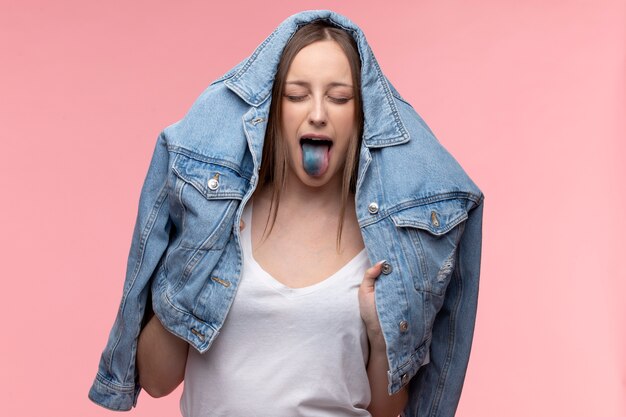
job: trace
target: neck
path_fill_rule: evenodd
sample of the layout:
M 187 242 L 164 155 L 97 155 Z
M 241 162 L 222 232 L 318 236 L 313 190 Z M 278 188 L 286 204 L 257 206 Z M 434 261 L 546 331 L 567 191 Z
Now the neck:
M 318 231 L 332 231 L 334 237 L 341 220 L 339 218 L 342 204 L 341 197 L 341 177 L 320 187 L 310 187 L 298 180 L 295 175 L 290 175 L 286 180 L 285 188 L 281 191 L 279 207 L 275 221 L 288 229 L 291 225 L 304 223 L 316 226 Z M 272 197 L 273 184 L 265 184 L 256 190 L 254 195 L 255 207 L 261 207 L 254 212 L 263 213 L 262 217 L 267 224 L 276 224 L 270 220 L 270 208 Z M 350 193 L 347 198 L 342 224 L 357 224 L 354 203 L 354 194 Z
M 342 179 L 340 175 L 336 175 L 327 183 L 322 186 L 316 187 L 310 186 L 300 181 L 296 175 L 288 175 L 285 188 L 281 194 L 281 206 L 285 203 L 285 208 L 306 206 L 310 210 L 314 210 L 317 208 L 331 209 L 337 214 L 341 206 Z

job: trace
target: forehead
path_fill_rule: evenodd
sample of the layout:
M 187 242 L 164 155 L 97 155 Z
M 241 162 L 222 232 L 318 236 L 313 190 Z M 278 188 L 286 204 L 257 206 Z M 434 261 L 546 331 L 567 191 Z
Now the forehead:
M 286 82 L 299 81 L 304 81 L 312 84 L 317 83 L 344 83 L 350 85 L 352 84 L 352 75 L 349 60 L 341 47 L 337 42 L 330 40 L 315 42 L 305 47 L 298 52 L 294 58 L 287 72 Z

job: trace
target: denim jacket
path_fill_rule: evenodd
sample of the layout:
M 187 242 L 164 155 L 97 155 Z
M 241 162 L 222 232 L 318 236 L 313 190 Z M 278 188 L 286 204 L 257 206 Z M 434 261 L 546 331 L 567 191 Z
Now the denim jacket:
M 147 307 L 151 307 L 164 326 L 200 352 L 206 352 L 219 333 L 237 291 L 242 261 L 239 224 L 244 206 L 256 188 L 274 75 L 283 47 L 300 25 L 323 18 L 348 31 L 356 39 L 361 57 L 364 126 L 355 198 L 357 219 L 371 264 L 384 258 L 383 277 L 376 282 L 375 301 L 388 352 L 388 391 L 391 395 L 408 384 L 409 398 L 403 416 L 453 417 L 459 400 L 471 349 L 477 302 L 480 265 L 483 194 L 448 152 L 442 147 L 426 124 L 383 75 L 361 29 L 346 18 L 329 10 L 304 11 L 288 18 L 265 39 L 251 55 L 214 82 L 199 97 L 183 119 L 161 131 L 142 189 L 120 306 L 89 395 L 96 404 L 115 410 L 129 410 L 136 402 L 140 390 L 136 367 L 137 342 Z

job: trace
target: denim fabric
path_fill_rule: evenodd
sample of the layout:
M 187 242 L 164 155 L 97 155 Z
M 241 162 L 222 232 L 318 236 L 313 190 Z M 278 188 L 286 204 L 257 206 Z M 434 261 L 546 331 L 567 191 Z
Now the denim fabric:
M 218 334 L 238 288 L 242 255 L 238 225 L 244 208 L 256 186 L 275 70 L 283 47 L 299 26 L 320 19 L 328 20 L 350 32 L 357 41 L 362 61 L 362 83 L 364 122 L 356 195 L 356 211 L 370 263 L 386 258 L 385 276 L 376 283 L 376 304 L 387 347 L 389 394 L 408 384 L 410 396 L 403 416 L 453 417 L 460 396 L 469 357 L 477 305 L 480 265 L 483 194 L 449 153 L 442 147 L 425 123 L 383 75 L 361 30 L 346 18 L 331 11 L 318 10 L 299 13 L 285 20 L 250 56 L 212 84 L 199 97 L 182 120 L 162 130 L 142 189 L 120 306 L 89 395 L 94 402 L 113 410 L 128 410 L 135 405 L 140 389 L 135 365 L 137 341 L 148 302 L 165 327 L 202 353 L 208 350 Z

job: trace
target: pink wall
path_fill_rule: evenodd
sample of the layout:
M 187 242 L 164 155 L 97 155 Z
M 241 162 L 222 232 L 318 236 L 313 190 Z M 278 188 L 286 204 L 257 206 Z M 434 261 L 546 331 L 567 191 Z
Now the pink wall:
M 235 0 L 218 7 L 207 2 L 123 1 L 3 1 L 0 5 L 0 110 L 2 222 L 2 320 L 0 414 L 6 416 L 112 416 L 86 398 L 118 304 L 139 191 L 157 134 L 164 127 L 180 118 L 208 83 L 245 57 L 288 15 L 307 8 L 331 8 L 350 17 L 363 28 L 384 71 L 486 193 L 484 259 L 476 338 L 458 417 L 587 416 L 620 417 L 625 416 L 626 276 L 623 269 L 626 201 L 625 6 L 623 1 L 433 1 L 371 2 L 279 1 L 274 4 Z M 142 394 L 135 416 L 177 416 L 179 392 L 159 401 Z

